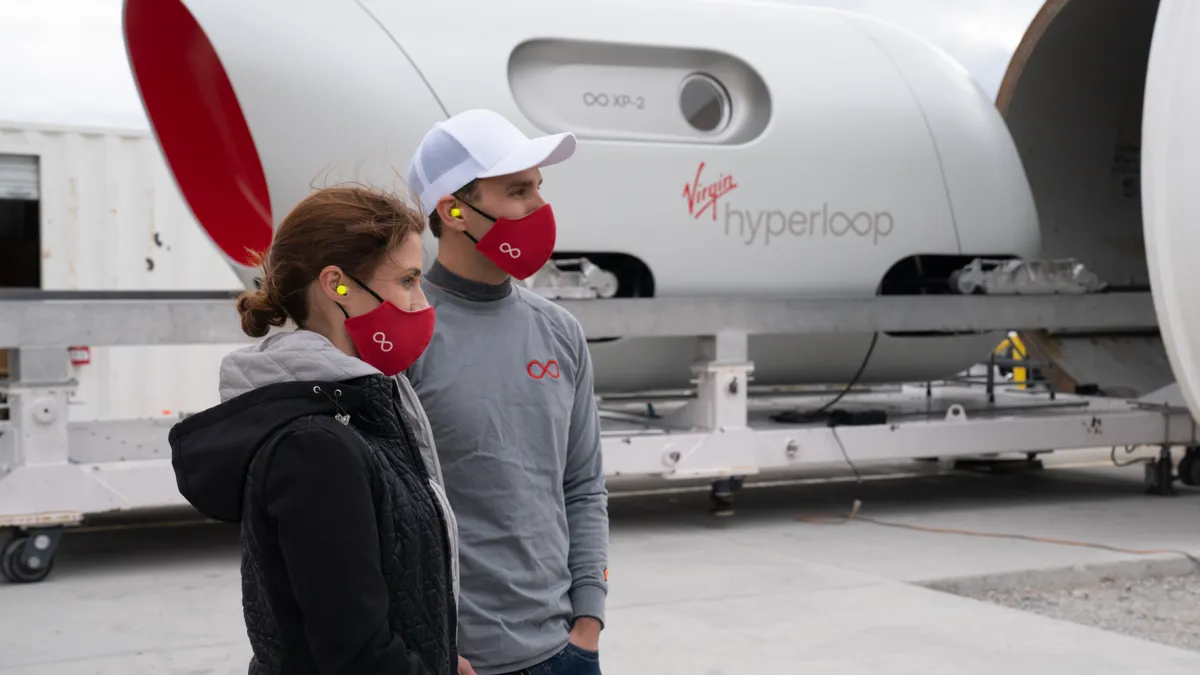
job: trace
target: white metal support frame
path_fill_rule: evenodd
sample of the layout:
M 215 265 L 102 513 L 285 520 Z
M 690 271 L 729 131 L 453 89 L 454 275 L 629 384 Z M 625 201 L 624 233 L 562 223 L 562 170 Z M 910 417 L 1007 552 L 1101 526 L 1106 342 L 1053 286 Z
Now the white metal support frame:
M 1186 408 L 1101 398 L 997 391 L 994 403 L 983 390 L 944 383 L 849 394 L 836 407 L 849 414 L 831 427 L 828 417 L 800 423 L 772 422 L 771 413 L 818 408 L 829 397 L 751 391 L 754 366 L 748 357 L 748 335 L 762 333 L 914 330 L 932 325 L 941 330 L 1054 327 L 1062 329 L 1154 325 L 1153 307 L 1142 295 L 972 298 L 932 296 L 870 300 L 738 301 L 726 300 L 563 300 L 590 336 L 700 335 L 693 394 L 682 404 L 661 403 L 662 415 L 648 416 L 629 412 L 650 407 L 645 400 L 627 404 L 621 420 L 606 419 L 601 437 L 607 475 L 710 480 L 731 496 L 730 480 L 762 473 L 801 470 L 815 465 L 1133 445 L 1196 446 L 1197 428 Z M 70 423 L 65 414 L 70 381 L 67 345 L 226 344 L 243 341 L 228 293 L 207 297 L 66 296 L 42 293 L 16 299 L 0 299 L 0 349 L 9 349 L 14 376 L 0 388 L 8 403 L 8 420 L 0 419 L 0 527 L 28 531 L 5 546 L 0 572 L 13 581 L 38 581 L 48 573 L 60 526 L 80 523 L 89 516 L 187 505 L 176 488 L 167 437 L 172 421 L 152 420 Z
M 849 394 L 834 409 L 875 413 L 874 417 L 831 422 L 828 416 L 791 424 L 770 421 L 768 413 L 819 408 L 834 395 L 804 396 L 780 394 L 749 401 L 746 384 L 753 367 L 746 356 L 746 335 L 722 333 L 705 340 L 697 370 L 696 397 L 659 419 L 631 422 L 629 413 L 604 432 L 604 461 L 609 475 L 652 476 L 674 479 L 745 477 L 763 472 L 783 472 L 821 465 L 889 461 L 931 457 L 956 458 L 1004 453 L 1030 453 L 1115 446 L 1197 446 L 1198 429 L 1188 410 L 1181 405 L 1003 389 L 995 392 L 993 403 L 982 388 L 948 383 L 900 386 L 883 391 Z
M 980 391 L 943 384 L 932 386 L 927 398 L 925 386 L 904 386 L 898 391 L 845 397 L 846 406 L 893 411 L 885 423 L 862 425 L 849 424 L 831 426 L 823 422 L 788 425 L 764 421 L 731 430 L 701 425 L 687 431 L 615 429 L 605 433 L 604 446 L 606 469 L 610 475 L 659 475 L 665 478 L 723 478 L 847 462 L 847 456 L 855 464 L 931 457 L 954 458 L 1004 453 L 1039 453 L 1048 451 L 1138 445 L 1191 447 L 1198 444 L 1196 427 L 1187 409 L 1096 397 L 1058 395 L 1052 402 L 1046 394 L 998 393 L 994 404 L 988 404 Z M 727 450 L 722 438 L 736 438 L 734 450 Z M 790 399 L 774 399 L 775 405 Z

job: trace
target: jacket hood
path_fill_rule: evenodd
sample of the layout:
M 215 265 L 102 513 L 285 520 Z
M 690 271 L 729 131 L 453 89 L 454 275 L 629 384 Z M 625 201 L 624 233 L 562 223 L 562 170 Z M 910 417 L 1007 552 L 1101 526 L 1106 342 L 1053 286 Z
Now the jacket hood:
M 251 346 L 231 352 L 221 362 L 219 382 L 221 404 L 187 418 L 174 426 L 168 435 L 179 492 L 206 517 L 225 522 L 241 521 L 244 488 L 249 467 L 259 448 L 282 427 L 303 416 L 354 411 L 366 403 L 367 389 L 361 383 L 384 376 L 377 369 L 338 350 L 327 338 L 307 330 L 279 333 Z M 335 401 L 331 393 L 334 384 L 341 393 Z
M 338 382 L 374 374 L 383 375 L 379 370 L 359 359 L 346 355 L 320 334 L 304 330 L 275 334 L 257 344 L 234 351 L 224 357 L 220 366 L 219 387 L 220 398 L 223 403 L 255 389 L 283 382 L 312 381 Z

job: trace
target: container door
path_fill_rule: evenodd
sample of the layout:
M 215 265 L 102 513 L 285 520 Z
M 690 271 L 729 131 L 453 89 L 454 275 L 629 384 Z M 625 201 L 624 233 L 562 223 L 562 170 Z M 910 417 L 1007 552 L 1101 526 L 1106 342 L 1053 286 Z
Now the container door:
M 13 154 L 0 154 L 0 288 L 40 288 L 40 199 L 39 158 L 35 155 Z

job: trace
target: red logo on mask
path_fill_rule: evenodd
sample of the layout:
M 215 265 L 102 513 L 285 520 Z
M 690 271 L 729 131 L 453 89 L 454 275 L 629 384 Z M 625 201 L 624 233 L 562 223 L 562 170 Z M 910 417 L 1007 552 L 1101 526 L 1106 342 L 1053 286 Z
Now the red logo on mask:
M 724 196 L 738 187 L 732 175 L 721 174 L 716 181 L 706 184 L 701 184 L 701 175 L 706 163 L 700 162 L 692 184 L 684 186 L 683 195 L 687 202 L 689 212 L 696 220 L 707 210 L 711 210 L 711 216 L 714 222 L 717 218 L 717 203 L 720 197 Z
M 536 359 L 530 361 L 527 365 L 527 374 L 532 378 L 540 380 L 548 376 L 554 379 L 560 378 L 560 372 L 558 363 L 554 358 L 544 363 Z

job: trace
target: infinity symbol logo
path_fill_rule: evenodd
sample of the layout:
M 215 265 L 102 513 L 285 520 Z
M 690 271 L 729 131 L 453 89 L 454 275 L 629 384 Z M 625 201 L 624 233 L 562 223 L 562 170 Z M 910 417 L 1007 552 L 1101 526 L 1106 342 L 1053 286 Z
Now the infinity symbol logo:
M 536 359 L 529 362 L 527 366 L 527 373 L 531 378 L 538 379 L 543 379 L 548 375 L 553 379 L 558 379 L 560 375 L 559 365 L 555 359 L 551 359 L 544 364 Z
M 520 249 L 512 246 L 506 242 L 502 242 L 499 247 L 499 250 L 503 253 L 510 255 L 511 258 L 516 259 L 520 257 L 521 253 Z
M 372 339 L 376 344 L 378 344 L 382 352 L 386 353 L 391 351 L 394 346 L 392 342 L 388 340 L 384 332 L 379 331 L 373 334 Z

